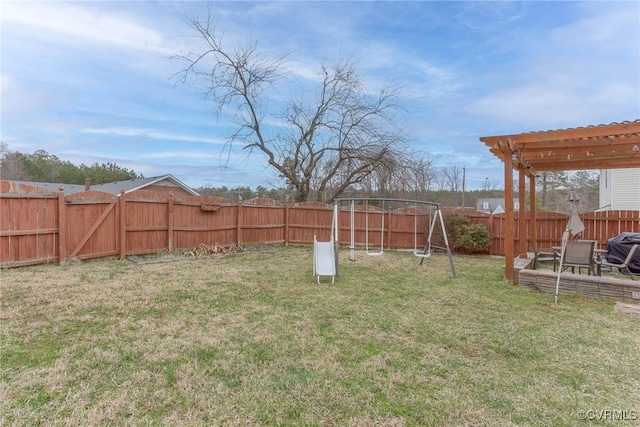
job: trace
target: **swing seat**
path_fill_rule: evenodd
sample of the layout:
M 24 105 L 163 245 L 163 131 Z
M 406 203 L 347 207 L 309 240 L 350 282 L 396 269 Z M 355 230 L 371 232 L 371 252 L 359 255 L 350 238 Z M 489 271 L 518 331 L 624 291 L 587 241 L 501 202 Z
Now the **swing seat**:
M 428 258 L 431 256 L 431 252 L 429 249 L 429 251 L 425 253 L 423 252 L 419 252 L 416 250 L 414 250 L 413 255 L 419 258 Z

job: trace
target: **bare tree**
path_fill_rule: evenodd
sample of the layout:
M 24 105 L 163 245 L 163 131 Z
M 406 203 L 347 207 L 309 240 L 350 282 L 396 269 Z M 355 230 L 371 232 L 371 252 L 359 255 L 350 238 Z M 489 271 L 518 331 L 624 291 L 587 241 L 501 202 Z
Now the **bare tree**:
M 439 179 L 440 190 L 452 191 L 456 192 L 462 190 L 462 184 L 463 174 L 462 170 L 459 166 L 455 165 L 448 168 L 442 168 Z
M 191 76 L 204 79 L 208 83 L 207 93 L 216 104 L 219 112 L 225 110 L 234 111 L 238 120 L 236 132 L 229 138 L 229 144 L 240 143 L 245 150 L 258 150 L 265 156 L 268 163 L 294 192 L 295 201 L 304 201 L 313 196 L 317 199 L 323 197 L 328 201 L 340 196 L 344 191 L 376 171 L 391 170 L 401 155 L 406 136 L 394 125 L 395 114 L 402 109 L 396 103 L 397 94 L 387 85 L 374 96 L 363 86 L 353 63 L 348 61 L 329 66 L 323 65 L 319 73 L 315 98 L 311 102 L 286 100 L 287 109 L 279 115 L 272 114 L 271 119 L 278 118 L 284 131 L 271 133 L 265 119 L 269 106 L 264 93 L 277 83 L 282 82 L 286 72 L 283 59 L 261 60 L 255 44 L 234 49 L 223 46 L 223 38 L 215 30 L 210 9 L 206 20 L 191 19 L 189 25 L 204 43 L 203 51 L 176 56 L 188 66 L 179 74 L 184 80 Z
M 581 198 L 580 203 L 580 210 L 583 212 L 588 212 L 595 211 L 599 206 L 599 171 L 592 171 L 582 170 L 580 171 L 576 171 L 569 179 L 570 188 L 576 190 L 579 194 Z
M 550 195 L 562 189 L 568 189 L 568 175 L 563 171 L 555 171 L 551 172 L 547 171 L 543 171 L 538 175 L 537 180 L 538 187 L 540 188 L 540 209 L 548 209 L 555 210 L 558 208 L 556 202 L 550 200 Z
M 385 167 L 376 169 L 363 180 L 360 185 L 361 190 L 368 195 L 376 195 L 382 197 L 392 197 L 400 195 L 407 191 L 407 185 L 411 185 L 406 169 L 407 167 L 405 163 L 409 160 L 402 156 L 398 156 L 385 163 Z
M 416 154 L 406 154 L 403 158 L 399 158 L 397 163 L 394 166 L 382 171 L 375 171 L 367 180 L 369 183 L 370 192 L 376 191 L 381 194 L 391 197 L 406 198 L 412 198 L 418 196 L 423 197 L 426 192 L 430 190 L 436 178 L 437 171 L 435 169 L 431 160 L 426 160 L 421 158 Z
M 421 195 L 428 191 L 432 190 L 438 174 L 433 161 L 428 159 L 411 159 L 407 167 L 407 170 L 410 175 L 409 179 L 411 179 L 414 184 L 415 188 Z

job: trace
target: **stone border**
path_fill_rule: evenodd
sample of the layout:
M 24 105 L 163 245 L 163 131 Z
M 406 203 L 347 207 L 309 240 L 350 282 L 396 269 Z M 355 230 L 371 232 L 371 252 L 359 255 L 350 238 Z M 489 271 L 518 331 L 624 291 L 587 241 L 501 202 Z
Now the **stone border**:
M 635 281 L 631 279 L 626 279 L 603 276 L 592 276 L 588 275 L 563 272 L 560 277 L 559 292 L 564 294 L 571 293 L 592 297 L 613 300 L 625 303 L 636 304 L 640 304 L 640 281 Z M 557 273 L 547 270 L 534 270 L 525 268 L 520 270 L 518 274 L 518 284 L 526 288 L 539 290 L 545 292 L 555 293 L 557 277 Z

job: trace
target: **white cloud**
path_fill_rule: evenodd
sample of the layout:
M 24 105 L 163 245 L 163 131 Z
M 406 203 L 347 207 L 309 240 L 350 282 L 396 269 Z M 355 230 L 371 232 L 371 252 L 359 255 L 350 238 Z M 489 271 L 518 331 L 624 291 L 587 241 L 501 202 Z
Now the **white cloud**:
M 18 27 L 30 33 L 37 31 L 41 32 L 40 36 L 44 39 L 61 39 L 73 45 L 81 45 L 90 42 L 96 42 L 123 48 L 149 50 L 164 54 L 170 53 L 163 45 L 163 35 L 158 31 L 143 26 L 126 16 L 115 12 L 88 8 L 91 3 L 85 3 L 83 8 L 74 3 L 44 2 L 7 2 L 3 5 L 2 16 L 3 26 L 8 24 L 18 24 Z
M 150 159 L 163 159 L 182 160 L 186 159 L 193 160 L 203 160 L 214 157 L 211 152 L 209 152 L 202 150 L 177 150 L 175 151 L 163 151 L 149 152 L 138 156 L 139 158 Z
M 195 135 L 166 133 L 148 129 L 123 127 L 112 127 L 108 128 L 86 128 L 78 130 L 80 133 L 89 134 L 108 135 L 130 137 L 140 137 L 160 140 L 203 143 L 218 145 L 222 145 L 227 144 L 225 140 L 218 138 L 211 138 Z
M 564 47 L 568 50 L 587 52 L 593 49 L 610 52 L 622 51 L 627 53 L 627 58 L 637 58 L 640 53 L 637 49 L 639 41 L 638 26 L 638 4 L 634 2 L 615 2 L 614 4 L 598 2 L 580 2 L 579 4 L 584 15 L 583 18 L 559 27 L 550 33 L 550 38 L 559 47 Z
M 578 88 L 569 88 L 553 85 L 529 85 L 497 91 L 470 104 L 469 111 L 479 116 L 491 117 L 497 123 L 501 123 L 505 126 L 514 126 L 522 129 L 537 130 L 566 127 L 584 126 L 626 120 L 631 120 L 635 117 L 622 117 L 618 115 L 630 110 L 623 105 L 638 101 L 629 95 L 634 92 L 628 87 L 613 83 L 596 88 L 587 96 Z
M 26 113 L 42 112 L 46 111 L 55 105 L 61 102 L 63 97 L 59 92 L 54 89 L 46 91 L 42 91 L 35 88 L 26 87 L 20 80 L 3 73 L 0 95 L 3 101 L 0 104 L 0 110 L 4 120 L 19 120 Z
M 634 119 L 640 116 L 640 107 L 638 87 L 640 80 L 640 39 L 638 35 L 637 6 L 630 3 L 594 4 L 587 2 L 579 10 L 584 13 L 581 18 L 557 27 L 545 35 L 541 35 L 530 45 L 522 48 L 530 53 L 514 63 L 503 65 L 500 74 L 484 74 L 479 77 L 489 90 L 481 96 L 469 101 L 466 111 L 507 127 L 533 130 L 592 125 Z M 637 117 L 628 117 L 634 110 Z
M 0 95 L 4 96 L 6 92 L 11 86 L 13 82 L 13 80 L 10 76 L 5 73 L 0 73 Z
M 495 30 L 501 27 L 515 25 L 514 23 L 524 17 L 527 9 L 527 2 L 499 1 L 494 1 L 490 2 L 484 1 L 469 1 L 460 3 L 461 8 L 456 18 L 461 24 L 473 29 L 480 30 Z

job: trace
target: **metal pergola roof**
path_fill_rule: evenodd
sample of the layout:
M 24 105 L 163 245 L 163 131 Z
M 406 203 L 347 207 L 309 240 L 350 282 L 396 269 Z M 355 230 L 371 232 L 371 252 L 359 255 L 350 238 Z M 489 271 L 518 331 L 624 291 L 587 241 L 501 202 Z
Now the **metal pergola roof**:
M 521 209 L 518 213 L 520 217 L 518 235 L 523 236 L 528 233 L 535 241 L 536 236 L 535 221 L 535 176 L 541 171 L 557 171 L 640 168 L 640 118 L 632 121 L 566 129 L 541 131 L 507 135 L 480 137 L 481 141 L 487 145 L 492 153 L 503 161 L 505 169 L 505 219 L 507 224 L 512 224 L 514 216 L 513 201 L 513 171 L 518 170 L 519 200 L 521 206 L 525 206 L 525 177 L 529 178 L 530 215 L 529 230 L 525 228 L 525 209 Z M 505 281 L 514 282 L 514 261 L 516 250 L 522 255 L 527 252 L 525 239 L 521 237 L 519 247 L 515 248 L 515 230 L 511 227 L 505 227 Z

